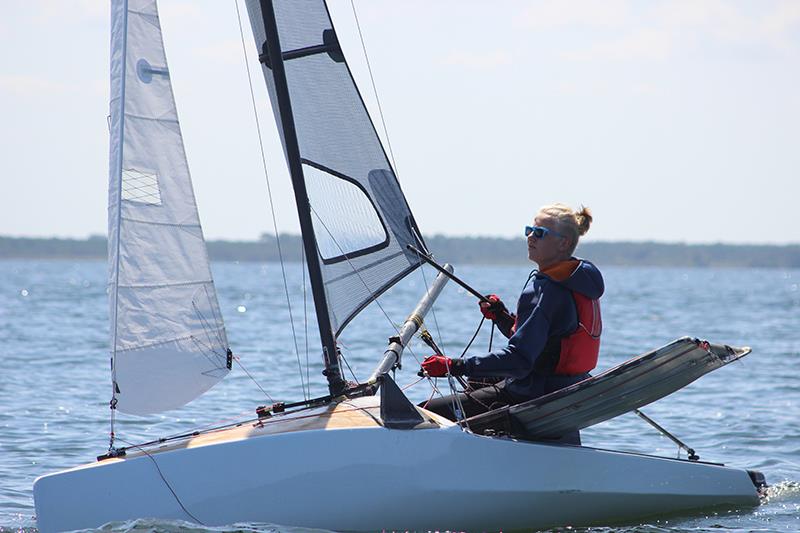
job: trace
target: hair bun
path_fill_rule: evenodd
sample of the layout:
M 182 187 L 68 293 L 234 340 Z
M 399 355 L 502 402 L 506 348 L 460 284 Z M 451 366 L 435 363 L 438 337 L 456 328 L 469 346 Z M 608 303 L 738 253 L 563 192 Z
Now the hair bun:
M 581 206 L 581 210 L 575 213 L 575 217 L 578 224 L 579 235 L 584 235 L 588 231 L 590 226 L 593 219 L 591 211 L 588 207 Z

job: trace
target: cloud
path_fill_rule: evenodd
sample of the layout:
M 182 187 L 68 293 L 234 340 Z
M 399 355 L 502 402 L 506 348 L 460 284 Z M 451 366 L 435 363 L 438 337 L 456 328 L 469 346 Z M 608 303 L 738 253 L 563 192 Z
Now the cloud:
M 48 22 L 54 20 L 58 20 L 66 24 L 76 21 L 98 19 L 109 20 L 110 14 L 108 2 L 104 2 L 95 0 L 73 0 L 68 2 L 56 1 L 32 1 L 28 3 L 36 7 L 32 12 L 40 22 Z
M 619 61 L 632 60 L 659 60 L 668 58 L 672 53 L 677 43 L 674 35 L 667 31 L 658 29 L 640 29 L 616 38 L 598 40 L 590 46 L 571 51 L 560 53 L 563 59 L 582 61 L 613 60 Z
M 794 1 L 781 3 L 775 10 L 764 17 L 761 22 L 761 29 L 764 34 L 770 41 L 775 48 L 785 52 L 797 53 L 800 48 L 800 2 Z
M 203 15 L 202 6 L 193 1 L 182 1 L 184 2 L 165 3 L 159 5 L 159 13 L 160 17 L 176 21 L 182 21 L 185 23 L 188 21 L 202 19 Z
M 198 55 L 207 59 L 216 61 L 220 63 L 243 66 L 243 51 L 241 41 L 237 39 L 229 39 L 212 43 L 197 50 Z M 252 50 L 248 49 L 247 53 L 252 56 Z M 250 44 L 249 40 L 246 44 Z
M 452 52 L 444 56 L 441 61 L 443 64 L 459 66 L 480 70 L 486 70 L 504 66 L 512 63 L 512 57 L 508 52 L 499 50 L 479 53 L 457 52 Z
M 561 28 L 569 26 L 600 28 L 617 28 L 631 23 L 633 15 L 631 8 L 631 3 L 626 0 L 591 0 L 577 1 L 545 0 L 534 3 L 523 12 L 516 22 L 519 26 L 536 30 Z
M 86 79 L 80 86 L 49 79 L 43 77 L 21 74 L 0 75 L 0 93 L 16 96 L 31 96 L 35 97 L 65 95 L 80 95 L 93 94 L 99 96 L 105 96 L 108 92 L 108 81 L 100 79 Z
M 0 75 L 0 91 L 18 95 L 27 95 L 34 94 L 38 95 L 45 94 L 52 94 L 56 93 L 61 94 L 72 91 L 71 87 L 66 84 L 39 77 L 27 75 L 13 75 Z
M 793 0 L 739 4 L 720 0 L 672 0 L 660 3 L 646 3 L 629 0 L 562 2 L 549 0 L 538 2 L 527 8 L 517 23 L 534 31 L 580 32 L 579 44 L 568 52 L 562 52 L 562 58 L 577 61 L 664 60 L 681 50 L 690 50 L 713 43 L 722 47 L 744 47 L 769 53 L 797 53 L 800 48 L 800 2 Z

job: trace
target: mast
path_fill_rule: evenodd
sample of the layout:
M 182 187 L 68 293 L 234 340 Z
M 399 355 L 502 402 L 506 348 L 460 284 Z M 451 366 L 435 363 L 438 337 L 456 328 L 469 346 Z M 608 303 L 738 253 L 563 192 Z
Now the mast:
M 262 52 L 268 55 L 268 65 L 272 72 L 278 104 L 278 113 L 280 117 L 287 160 L 293 187 L 301 230 L 322 346 L 325 369 L 322 373 L 327 377 L 330 395 L 339 395 L 347 386 L 342 376 L 336 344 L 326 299 L 317 243 L 311 217 L 311 210 L 304 178 L 288 86 L 286 79 L 277 27 L 272 0 L 260 0 L 263 21 L 266 32 L 266 38 Z

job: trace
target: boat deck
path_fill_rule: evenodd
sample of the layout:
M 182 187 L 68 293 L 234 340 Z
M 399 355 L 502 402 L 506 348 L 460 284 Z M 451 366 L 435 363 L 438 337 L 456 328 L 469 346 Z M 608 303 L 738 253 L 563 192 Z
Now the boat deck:
M 296 410 L 277 414 L 264 418 L 248 420 L 232 426 L 208 430 L 198 434 L 166 440 L 160 443 L 127 447 L 125 456 L 109 458 L 102 461 L 119 461 L 148 454 L 160 453 L 179 449 L 199 447 L 270 435 L 302 431 L 371 428 L 383 426 L 380 413 L 380 396 L 376 395 L 345 400 L 327 405 Z M 430 429 L 455 425 L 451 421 L 423 409 L 417 408 L 425 421 L 412 429 Z

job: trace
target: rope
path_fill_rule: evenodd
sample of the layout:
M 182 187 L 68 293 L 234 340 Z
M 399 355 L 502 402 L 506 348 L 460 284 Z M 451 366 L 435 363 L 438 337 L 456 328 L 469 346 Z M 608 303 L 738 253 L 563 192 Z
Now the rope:
M 389 316 L 372 290 L 361 275 L 357 268 L 353 265 L 350 259 L 338 242 L 322 219 L 311 205 L 309 203 L 311 211 L 320 223 L 339 251 L 365 288 L 370 295 L 372 299 L 399 337 L 400 332 L 397 326 Z M 412 355 L 416 359 L 418 363 L 421 363 L 419 359 L 410 348 L 407 348 Z
M 459 358 L 463 358 L 475 340 L 479 333 L 486 319 L 483 316 L 475 332 L 470 340 L 462 352 Z
M 374 77 L 359 20 L 355 6 L 354 1 L 350 1 L 356 24 L 359 37 L 366 63 L 372 89 L 375 97 L 388 150 L 395 176 L 399 176 L 398 168 L 394 154 L 388 130 Z M 442 338 L 434 307 L 431 305 L 431 311 L 433 315 L 438 337 Z M 418 364 L 422 364 L 418 356 L 407 346 L 408 352 L 412 355 Z M 428 289 L 427 281 L 425 278 L 426 292 Z M 425 277 L 423 271 L 423 278 Z
M 271 403 L 275 403 L 274 399 L 272 398 L 260 384 L 250 373 L 244 366 L 241 362 L 239 356 L 234 356 L 234 359 L 240 367 L 245 373 L 256 385 Z
M 351 0 L 351 5 L 354 16 L 368 71 L 372 87 L 376 100 L 387 145 L 394 169 L 395 175 L 398 176 L 397 166 L 394 155 L 385 120 L 371 67 L 357 13 L 353 0 Z
M 293 317 L 291 302 L 280 238 L 278 230 L 274 204 L 268 172 L 261 130 L 254 93 L 251 73 L 247 59 L 247 51 L 239 7 L 238 0 L 234 0 L 242 45 L 244 59 L 247 75 L 258 139 L 262 163 L 267 189 L 273 225 L 279 256 L 291 327 L 301 384 L 301 388 L 305 399 L 310 398 L 310 393 L 307 389 L 303 374 Z
M 342 351 L 340 351 L 339 354 L 342 359 L 350 372 L 357 385 L 361 385 L 357 378 L 354 372 Z M 339 343 L 339 345 L 343 347 L 343 348 L 347 348 L 343 343 Z
M 401 388 L 403 389 L 400 389 L 404 391 L 416 385 L 425 379 L 425 377 L 422 377 L 417 380 Z
M 154 457 L 145 449 L 138 445 L 130 443 L 118 438 L 118 440 L 128 445 L 128 447 L 133 447 L 143 452 L 153 463 L 160 477 L 180 507 L 192 520 L 201 525 L 207 525 L 200 520 L 185 507 L 173 488 L 167 480 Z

